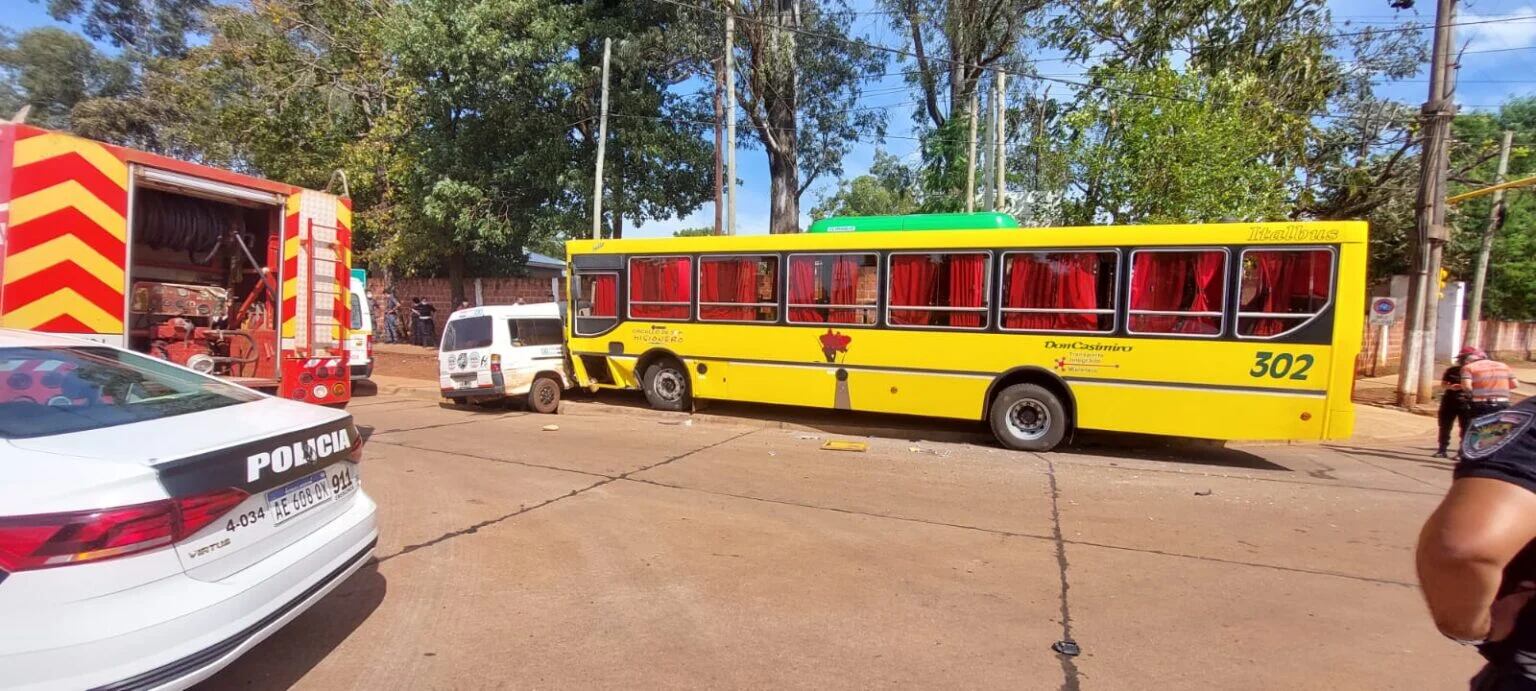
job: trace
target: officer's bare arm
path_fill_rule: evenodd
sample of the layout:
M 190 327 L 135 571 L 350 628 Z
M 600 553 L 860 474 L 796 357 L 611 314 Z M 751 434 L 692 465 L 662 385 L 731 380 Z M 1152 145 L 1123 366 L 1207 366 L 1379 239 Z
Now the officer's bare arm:
M 1433 618 L 1442 633 L 1455 639 L 1472 640 L 1489 637 L 1491 624 L 1490 611 L 1501 582 L 1503 569 L 1526 544 L 1536 538 L 1536 493 L 1505 481 L 1475 477 L 1456 480 L 1441 504 L 1428 520 L 1421 533 L 1416 558 L 1420 583 Z

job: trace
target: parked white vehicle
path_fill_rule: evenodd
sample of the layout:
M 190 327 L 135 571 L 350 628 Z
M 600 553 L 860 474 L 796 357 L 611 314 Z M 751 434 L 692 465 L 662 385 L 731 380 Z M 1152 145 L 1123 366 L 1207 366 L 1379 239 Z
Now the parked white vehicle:
M 362 490 L 358 470 L 363 443 L 349 413 L 271 396 L 130 351 L 73 338 L 0 329 L 0 687 L 8 689 L 182 689 L 207 678 L 294 619 L 368 562 L 377 541 L 374 503 Z
M 444 325 L 439 352 L 440 389 L 443 396 L 456 403 L 478 402 L 513 396 L 527 396 L 529 408 L 542 413 L 557 412 L 562 391 L 572 386 L 565 362 L 561 311 L 558 302 L 477 307 L 454 312 Z
M 359 277 L 360 270 L 354 269 L 350 281 L 350 301 L 351 321 L 347 348 L 350 379 L 354 381 L 370 378 L 373 370 L 373 353 L 374 335 L 372 327 L 374 323 L 370 303 L 366 294 L 366 282 Z

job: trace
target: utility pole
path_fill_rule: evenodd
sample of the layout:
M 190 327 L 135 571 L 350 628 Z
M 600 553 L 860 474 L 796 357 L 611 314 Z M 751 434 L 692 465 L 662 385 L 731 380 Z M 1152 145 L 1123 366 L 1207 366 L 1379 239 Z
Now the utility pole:
M 736 223 L 737 191 L 735 187 L 736 179 L 736 104 L 734 58 L 734 27 L 735 0 L 728 0 L 728 7 L 725 18 L 725 39 L 724 60 L 725 70 L 727 162 L 726 167 L 727 202 L 726 235 L 736 235 Z
M 599 133 L 596 157 L 596 168 L 594 186 L 592 229 L 592 239 L 596 240 L 601 239 L 602 204 L 604 181 L 603 173 L 608 113 L 609 70 L 611 46 L 611 39 L 605 37 L 603 51 Z
M 994 171 L 994 162 L 995 148 L 993 144 L 996 138 L 997 121 L 996 116 L 996 94 L 994 89 L 989 91 L 989 96 L 985 106 L 989 109 L 985 118 L 986 122 L 985 144 L 982 148 L 982 206 L 988 209 L 996 210 L 996 191 L 994 187 L 995 176 Z
M 715 92 L 713 100 L 714 110 L 714 227 L 714 235 L 721 235 L 724 229 L 723 222 L 724 211 L 723 206 L 724 181 L 723 174 L 723 97 L 724 81 L 723 58 L 715 63 Z
M 1006 90 L 1006 72 L 998 69 L 995 74 L 994 115 L 996 126 L 994 143 L 995 149 L 993 157 L 995 179 L 994 183 L 995 193 L 993 211 L 1002 211 L 1007 207 L 1006 190 Z
M 1430 293 L 1438 278 L 1429 272 L 1436 246 L 1444 240 L 1444 190 L 1442 186 L 1451 109 L 1447 99 L 1446 81 L 1451 51 L 1451 24 L 1454 11 L 1454 0 L 1437 0 L 1437 7 L 1428 98 L 1422 108 L 1424 136 L 1417 207 L 1417 240 L 1407 308 L 1408 323 L 1397 387 L 1397 400 L 1400 405 L 1411 406 L 1419 399 L 1419 386 L 1426 350 L 1432 367 L 1434 343 L 1425 343 L 1425 324 Z
M 1482 237 L 1474 275 L 1465 344 L 1472 347 L 1479 347 L 1482 335 L 1481 320 L 1481 308 L 1485 285 L 1487 269 L 1493 242 L 1501 223 L 1503 207 L 1504 189 L 1498 189 L 1494 193 L 1487 224 Z M 1513 132 L 1507 129 L 1503 134 L 1496 177 L 1494 183 L 1498 185 L 1504 183 L 1507 172 Z
M 977 141 L 978 96 L 979 89 L 972 87 L 969 102 L 969 129 L 966 194 L 966 213 L 972 213 L 975 209 L 975 188 Z
M 1453 61 L 1448 54 L 1454 40 L 1449 36 L 1456 17 L 1455 0 L 1451 0 L 1451 6 L 1447 21 L 1447 58 L 1442 67 L 1442 86 L 1441 143 L 1439 155 L 1437 190 L 1429 247 L 1428 288 L 1425 294 L 1423 325 L 1424 332 L 1416 400 L 1426 403 L 1433 399 L 1438 341 L 1439 306 L 1442 289 L 1441 278 L 1444 247 L 1452 230 L 1446 223 L 1450 141 L 1451 137 L 1451 123 L 1455 112 L 1454 99 L 1459 63 L 1459 54 Z

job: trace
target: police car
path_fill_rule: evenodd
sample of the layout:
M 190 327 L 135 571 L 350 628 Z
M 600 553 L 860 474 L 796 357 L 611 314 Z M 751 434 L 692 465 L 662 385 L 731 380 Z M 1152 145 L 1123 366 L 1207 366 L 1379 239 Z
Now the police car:
M 362 441 L 348 413 L 274 398 L 130 351 L 71 338 L 0 329 L 0 687 L 9 689 L 184 688 L 210 676 L 302 613 L 368 561 L 376 544 L 375 504 L 361 489 L 358 473 Z

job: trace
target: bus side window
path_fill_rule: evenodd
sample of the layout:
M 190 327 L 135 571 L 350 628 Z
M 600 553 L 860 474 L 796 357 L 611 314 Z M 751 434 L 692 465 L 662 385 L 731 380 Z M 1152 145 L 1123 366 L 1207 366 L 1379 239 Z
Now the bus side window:
M 1128 329 L 1131 333 L 1215 336 L 1222 334 L 1226 289 L 1226 273 L 1227 251 L 1222 249 L 1166 250 L 1133 250 Z
M 1004 254 L 1001 293 L 1002 328 L 1006 330 L 1055 331 L 1106 333 L 1113 331 L 1114 325 L 1116 276 L 1118 271 L 1119 254 L 1113 251 L 1008 252 Z
M 1242 251 L 1237 334 L 1244 337 L 1272 338 L 1299 328 L 1326 308 L 1331 300 L 1333 265 L 1333 252 L 1327 248 L 1278 249 L 1251 249 Z
M 664 257 L 633 257 L 629 259 L 629 314 L 632 319 L 685 320 L 690 317 L 692 293 L 691 258 L 686 256 L 668 256 Z
M 888 323 L 893 326 L 913 326 L 978 329 L 987 327 L 987 307 L 989 254 L 985 252 L 960 253 L 891 253 L 888 277 Z
M 613 272 L 579 273 L 575 282 L 574 319 L 576 335 L 593 335 L 601 333 L 612 327 L 617 322 L 617 294 L 618 274 Z
M 791 254 L 788 263 L 788 319 L 789 323 L 812 324 L 830 323 L 870 325 L 876 323 L 878 256 L 874 254 Z

